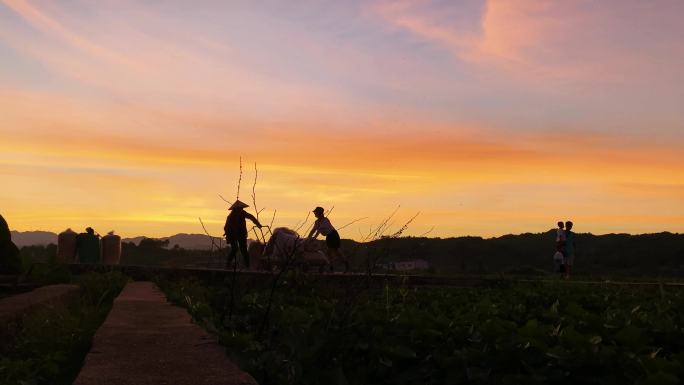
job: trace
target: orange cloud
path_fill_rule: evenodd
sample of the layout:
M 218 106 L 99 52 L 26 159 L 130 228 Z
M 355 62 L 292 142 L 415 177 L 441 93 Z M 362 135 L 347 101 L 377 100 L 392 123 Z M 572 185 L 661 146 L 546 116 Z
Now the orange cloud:
M 36 154 L 59 156 L 66 155 L 120 162 L 142 162 L 166 167 L 189 166 L 225 167 L 245 153 L 265 164 L 292 166 L 312 165 L 316 168 L 339 168 L 349 170 L 374 170 L 375 174 L 394 169 L 421 175 L 451 170 L 467 174 L 479 172 L 491 175 L 505 165 L 506 173 L 513 168 L 552 172 L 558 162 L 570 163 L 579 170 L 614 170 L 611 174 L 628 176 L 637 170 L 651 169 L 650 175 L 668 175 L 682 165 L 676 146 L 589 132 L 567 130 L 556 134 L 520 134 L 502 137 L 494 130 L 414 122 L 414 128 L 392 132 L 392 123 L 377 122 L 345 131 L 321 129 L 316 122 L 279 122 L 267 124 L 257 121 L 228 117 L 205 118 L 194 113 L 150 111 L 143 106 L 124 106 L 121 110 L 92 102 L 65 99 L 44 94 L 5 91 L 0 97 L 4 110 L 0 122 L 3 126 L 5 148 Z M 214 127 L 239 127 L 240 131 L 214 132 Z M 175 127 L 197 126 L 197 131 L 175 132 Z M 568 154 L 560 154 L 558 148 L 569 148 Z M 167 141 L 166 132 L 173 133 Z
M 623 68 L 634 66 L 633 73 L 658 73 L 636 79 L 647 84 L 680 73 L 665 64 L 656 72 L 648 59 L 620 62 L 626 53 L 597 39 L 578 45 L 602 17 L 610 28 L 616 20 L 579 12 L 571 3 L 489 0 L 472 27 L 446 18 L 427 1 L 384 2 L 372 8 L 374 13 L 411 45 L 393 50 L 382 44 L 388 33 L 363 25 L 375 39 L 355 46 L 355 39 L 312 40 L 308 29 L 282 32 L 298 50 L 275 57 L 253 58 L 197 29 L 180 30 L 153 9 L 136 5 L 136 21 L 92 21 L 62 12 L 59 4 L 44 6 L 17 0 L 5 0 L 5 4 L 20 18 L 0 25 L 1 41 L 28 62 L 40 64 L 45 85 L 32 78 L 33 71 L 0 70 L 5 86 L 0 91 L 0 174 L 5 184 L 0 192 L 3 214 L 17 228 L 58 230 L 95 224 L 100 231 L 112 227 L 126 235 L 160 235 L 201 231 L 196 217 L 201 216 L 215 234 L 220 234 L 226 208 L 217 193 L 234 198 L 239 156 L 246 157 L 242 197 L 250 195 L 253 161 L 259 163 L 259 198 L 269 214 L 278 208 L 276 224 L 290 226 L 303 219 L 314 205 L 336 206 L 335 224 L 370 215 L 368 222 L 350 228 L 343 236 L 354 236 L 402 203 L 402 215 L 423 212 L 408 234 L 420 234 L 435 224 L 433 235 L 441 236 L 546 230 L 559 217 L 577 218 L 580 229 L 594 231 L 639 231 L 683 228 L 681 190 L 684 180 L 681 140 L 663 134 L 657 109 L 645 111 L 650 124 L 629 123 L 642 130 L 653 127 L 652 134 L 624 134 L 614 109 L 588 115 L 582 103 L 572 105 L 590 126 L 565 117 L 516 120 L 521 116 L 563 103 L 532 103 L 517 115 L 517 97 L 533 87 L 543 87 L 544 95 L 563 95 L 577 89 L 557 86 L 555 79 L 587 80 L 593 86 L 580 90 L 579 99 L 595 93 L 608 95 L 597 104 L 617 104 L 620 112 L 632 106 L 592 83 L 597 79 L 617 79 Z M 436 57 L 411 56 L 416 40 L 437 47 L 467 65 L 463 73 L 432 63 Z M 674 103 L 678 98 L 654 98 L 658 103 Z M 273 61 L 273 68 L 253 64 L 260 60 Z M 514 90 L 499 84 L 513 78 Z M 678 119 L 661 119 L 678 129 Z M 602 76 L 606 66 L 619 75 Z M 573 25 L 587 26 L 589 31 L 573 30 Z M 623 223 L 623 215 L 641 223 Z M 681 42 L 665 44 L 678 49 Z M 297 67 L 290 73 L 280 67 Z

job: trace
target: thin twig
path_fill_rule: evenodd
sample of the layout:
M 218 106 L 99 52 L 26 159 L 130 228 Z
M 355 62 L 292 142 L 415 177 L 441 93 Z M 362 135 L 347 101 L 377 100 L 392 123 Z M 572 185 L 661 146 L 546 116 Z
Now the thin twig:
M 257 226 L 252 226 L 251 230 L 255 233 L 257 241 L 262 242 L 263 240 L 265 246 L 268 241 L 265 236 L 262 228 L 260 229 L 259 229 L 261 234 L 261 238 L 259 237 L 259 233 L 256 232 Z M 270 228 L 270 226 L 264 226 L 262 227 L 266 227 L 271 235 L 272 235 Z
M 364 218 L 359 218 L 352 221 L 340 227 L 336 228 L 337 230 L 341 230 L 353 224 L 363 220 L 368 219 L 368 217 L 362 217 Z
M 378 238 L 384 234 L 385 230 L 389 227 L 389 223 L 392 218 L 396 215 L 401 206 L 399 204 L 396 209 L 378 226 L 374 233 L 373 238 Z
M 256 187 L 258 179 L 258 169 L 256 161 L 254 164 L 255 175 L 254 173 L 254 180 L 252 188 L 252 194 L 251 194 L 253 206 L 256 213 L 256 219 L 260 224 L 260 215 L 264 210 L 265 208 L 258 209 L 256 197 Z M 261 233 L 261 240 L 257 233 L 257 240 L 260 242 L 264 241 L 264 246 L 267 242 L 266 237 L 262 228 L 259 228 L 259 232 Z M 269 230 L 270 232 L 270 227 Z M 256 235 L 256 230 L 255 233 Z
M 240 193 L 241 182 L 242 178 L 243 170 L 242 161 L 242 157 L 240 157 L 240 170 L 238 183 L 237 188 L 237 193 L 236 200 L 239 199 Z
M 258 227 L 254 226 L 251 228 L 254 233 L 256 237 L 256 240 L 259 242 L 261 242 L 261 240 L 258 233 L 257 234 L 256 228 Z
M 307 211 L 307 215 L 303 222 L 302 221 L 300 225 L 298 221 L 298 225 L 295 226 L 294 230 L 297 232 L 299 232 L 303 226 L 307 223 L 311 214 L 310 210 L 308 213 Z
M 273 226 L 273 224 L 276 216 L 277 210 L 274 210 L 274 211 L 271 222 L 270 221 L 269 227 L 269 231 Z
M 216 237 L 211 236 L 207 230 L 200 216 L 198 218 L 205 233 L 210 239 L 212 243 L 212 246 L 218 247 L 217 248 L 219 251 L 221 248 L 217 246 L 213 239 Z M 218 239 L 218 237 L 215 238 Z
M 417 237 L 424 237 L 431 233 L 435 228 L 435 226 L 432 226 L 429 230 L 424 233 L 421 234 Z
M 231 202 L 226 199 L 220 194 L 217 195 L 221 198 L 219 199 L 221 199 L 225 202 L 229 204 L 231 204 L 234 202 Z
M 256 213 L 256 217 L 258 221 L 259 218 L 259 214 L 261 213 L 261 210 L 258 210 L 256 202 L 256 186 L 258 178 L 258 171 L 257 164 L 255 161 L 254 165 L 255 173 L 254 178 L 254 182 L 252 188 L 252 200 L 254 209 Z
M 393 238 L 396 238 L 401 236 L 403 233 L 408 227 L 420 214 L 420 212 L 418 212 L 406 222 L 405 223 L 400 229 L 390 236 Z

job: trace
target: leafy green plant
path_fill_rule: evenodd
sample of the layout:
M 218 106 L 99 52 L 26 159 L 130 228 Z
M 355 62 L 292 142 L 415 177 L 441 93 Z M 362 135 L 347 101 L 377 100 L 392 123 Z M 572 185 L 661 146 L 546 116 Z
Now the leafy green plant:
M 256 329 L 266 302 L 266 289 L 258 288 L 242 292 L 231 322 L 222 322 L 221 309 L 215 306 L 226 290 L 222 284 L 206 284 L 198 280 L 160 281 L 160 285 L 172 300 L 187 307 L 195 318 L 218 336 L 231 355 L 262 384 L 435 384 L 452 383 L 489 384 L 577 384 L 674 383 L 684 376 L 684 319 L 680 310 L 684 304 L 684 294 L 676 289 L 645 289 L 576 285 L 561 283 L 525 283 L 502 282 L 489 288 L 465 289 L 435 288 L 411 288 L 403 284 L 387 285 L 380 290 L 348 292 L 347 288 L 322 286 L 301 276 L 290 276 L 276 293 L 269 329 L 260 336 Z

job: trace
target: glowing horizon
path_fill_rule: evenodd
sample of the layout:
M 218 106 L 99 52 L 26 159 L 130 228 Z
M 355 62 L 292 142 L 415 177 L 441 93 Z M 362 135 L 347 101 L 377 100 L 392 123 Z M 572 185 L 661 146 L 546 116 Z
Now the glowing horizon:
M 357 238 L 401 204 L 395 226 L 421 212 L 405 234 L 434 236 L 495 235 L 547 231 L 559 220 L 574 220 L 577 232 L 612 233 L 684 232 L 684 108 L 684 26 L 679 21 L 684 3 L 672 0 L 647 2 L 557 2 L 522 0 L 311 2 L 290 3 L 262 2 L 203 3 L 126 1 L 53 3 L 40 1 L 0 0 L 0 211 L 13 229 L 59 231 L 94 226 L 101 234 L 113 229 L 123 236 L 157 236 L 203 232 L 197 218 L 202 217 L 213 235 L 220 235 L 227 207 L 217 194 L 234 199 L 240 156 L 244 162 L 241 198 L 250 202 L 255 162 L 258 166 L 257 202 L 266 223 L 277 209 L 275 226 L 295 226 L 314 206 L 336 207 L 331 218 L 336 227 L 367 216 L 341 232 L 343 238 Z

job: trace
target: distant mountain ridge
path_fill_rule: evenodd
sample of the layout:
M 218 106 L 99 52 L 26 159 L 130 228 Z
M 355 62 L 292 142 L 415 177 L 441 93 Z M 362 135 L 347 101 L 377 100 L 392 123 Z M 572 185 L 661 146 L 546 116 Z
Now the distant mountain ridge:
M 42 231 L 30 231 L 22 232 L 11 230 L 11 236 L 12 240 L 15 245 L 20 248 L 26 246 L 40 245 L 57 244 L 57 234 L 52 232 Z
M 11 231 L 12 241 L 20 248 L 26 246 L 57 244 L 57 234 L 52 232 L 42 231 L 27 231 L 23 232 L 17 231 Z M 180 233 L 169 237 L 154 238 L 156 239 L 169 240 L 169 248 L 173 248 L 177 244 L 180 248 L 198 250 L 207 250 L 211 248 L 211 241 L 210 237 L 204 234 L 192 234 Z M 131 242 L 138 245 L 142 239 L 151 237 L 138 236 L 131 238 L 123 238 L 121 242 Z

